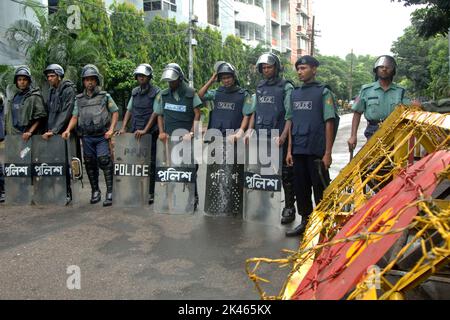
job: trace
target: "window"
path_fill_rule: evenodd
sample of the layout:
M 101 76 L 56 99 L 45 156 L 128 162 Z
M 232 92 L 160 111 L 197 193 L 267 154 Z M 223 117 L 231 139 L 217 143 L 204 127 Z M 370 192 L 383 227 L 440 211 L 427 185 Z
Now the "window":
M 145 11 L 150 11 L 169 10 L 175 12 L 176 12 L 176 0 L 162 0 L 164 1 L 158 0 L 144 0 L 143 4 L 144 10 Z
M 219 7 L 218 0 L 207 0 L 207 20 L 209 24 L 217 26 L 219 25 Z

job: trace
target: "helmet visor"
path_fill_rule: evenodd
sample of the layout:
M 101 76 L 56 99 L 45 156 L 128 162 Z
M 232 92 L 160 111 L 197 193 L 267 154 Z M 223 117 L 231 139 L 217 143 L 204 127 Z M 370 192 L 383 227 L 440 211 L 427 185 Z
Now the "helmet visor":
M 135 76 L 139 74 L 147 76 L 150 76 L 151 72 L 150 68 L 149 68 L 145 66 L 141 65 L 139 66 L 135 69 L 134 74 Z
M 161 79 L 163 81 L 174 81 L 178 79 L 179 77 L 179 73 L 172 69 L 165 69 L 162 74 Z
M 276 63 L 275 58 L 271 55 L 268 54 L 264 54 L 260 56 L 257 62 L 257 66 L 261 65 L 259 64 L 264 64 L 275 65 Z
M 391 69 L 395 68 L 395 63 L 393 59 L 389 57 L 383 56 L 376 61 L 374 68 L 376 68 L 375 69 L 382 66 L 384 67 L 391 68 Z

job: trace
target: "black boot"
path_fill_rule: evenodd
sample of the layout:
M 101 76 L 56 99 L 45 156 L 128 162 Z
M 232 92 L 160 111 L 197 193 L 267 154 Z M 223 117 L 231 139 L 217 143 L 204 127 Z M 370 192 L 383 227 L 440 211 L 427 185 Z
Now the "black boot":
M 303 215 L 301 221 L 301 222 L 298 226 L 291 230 L 287 231 L 286 231 L 285 235 L 288 237 L 294 237 L 299 236 L 303 234 L 306 228 L 307 222 L 307 217 L 306 219 Z
M 91 196 L 90 203 L 93 204 L 98 203 L 101 199 L 101 194 L 98 183 L 98 176 L 99 172 L 97 163 L 97 159 L 94 157 L 86 157 L 85 155 L 84 160 L 85 164 L 86 172 L 88 176 L 91 187 Z
M 285 207 L 282 212 L 281 224 L 287 224 L 292 223 L 295 219 L 295 215 L 296 211 L 295 208 L 287 208 Z
M 295 219 L 296 210 L 295 207 L 295 197 L 293 181 L 294 177 L 293 172 L 293 167 L 283 166 L 282 169 L 282 182 L 284 191 L 285 199 L 285 207 L 282 212 L 281 224 L 287 224 L 293 222 Z
M 106 198 L 104 202 L 103 201 L 103 206 L 111 206 L 112 204 L 113 181 L 113 164 L 112 160 L 110 156 L 102 156 L 98 158 L 99 165 L 102 170 L 103 170 L 107 189 Z

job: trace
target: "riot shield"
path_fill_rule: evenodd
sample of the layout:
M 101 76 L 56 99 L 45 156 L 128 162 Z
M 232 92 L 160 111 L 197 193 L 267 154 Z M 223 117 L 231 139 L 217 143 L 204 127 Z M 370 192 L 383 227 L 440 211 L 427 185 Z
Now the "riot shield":
M 175 214 L 192 214 L 194 211 L 196 178 L 197 173 L 196 167 L 193 161 L 192 152 L 192 142 L 170 142 L 164 143 L 158 140 L 157 145 L 156 163 L 155 186 L 154 212 L 158 213 Z M 190 153 L 183 161 L 180 155 L 175 151 L 180 148 L 181 144 L 191 145 Z M 177 160 L 181 163 L 176 164 Z
M 254 221 L 273 226 L 279 226 L 281 217 L 281 195 L 282 183 L 281 178 L 282 148 L 275 145 L 274 139 L 261 137 L 257 138 L 254 134 L 247 147 L 243 180 L 244 188 L 244 195 L 243 218 L 248 221 Z
M 11 205 L 27 205 L 31 204 L 32 198 L 32 182 L 31 159 L 31 139 L 26 142 L 24 142 L 21 135 L 7 135 L 5 138 L 5 165 L 4 169 L 5 177 L 5 203 Z
M 67 186 L 68 164 L 66 154 L 66 142 L 61 136 L 56 135 L 45 141 L 39 134 L 31 138 L 32 144 L 31 150 L 32 160 L 33 197 L 33 203 L 40 205 L 65 205 L 67 200 Z
M 244 171 L 244 165 L 238 161 L 236 144 L 225 141 L 219 146 L 212 144 L 208 144 L 207 149 L 208 158 L 206 172 L 206 186 L 205 195 L 204 212 L 209 215 L 218 216 L 235 216 L 242 217 L 242 198 L 243 190 L 242 179 Z M 230 153 L 232 153 L 231 157 L 227 157 Z M 219 158 L 219 162 L 214 160 Z
M 150 175 L 151 149 L 151 135 L 143 135 L 138 141 L 131 132 L 115 136 L 114 163 L 114 177 L 113 200 L 113 205 L 123 207 L 138 207 L 148 205 L 149 195 L 149 187 L 150 179 L 154 179 Z

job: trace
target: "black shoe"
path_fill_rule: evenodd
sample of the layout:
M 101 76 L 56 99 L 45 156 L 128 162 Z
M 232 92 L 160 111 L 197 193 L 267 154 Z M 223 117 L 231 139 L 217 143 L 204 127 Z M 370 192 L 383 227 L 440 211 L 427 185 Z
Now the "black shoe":
M 103 206 L 105 207 L 113 205 L 112 204 L 112 193 L 107 193 L 106 196 L 106 198 L 104 202 L 103 201 Z
M 194 205 L 194 211 L 196 211 L 198 206 L 199 200 L 198 196 L 195 196 Z
M 5 201 L 5 192 L 0 192 L 0 203 L 6 202 Z
M 65 204 L 66 206 L 69 205 L 71 203 L 72 199 L 69 195 L 68 197 L 67 195 Z
M 295 219 L 295 212 L 296 214 L 295 208 L 284 208 L 282 212 L 281 224 L 287 224 L 292 223 Z
M 306 222 L 302 221 L 300 225 L 299 225 L 293 229 L 289 231 L 286 231 L 285 235 L 288 237 L 294 237 L 302 235 L 304 233 L 306 226 Z
M 92 191 L 90 202 L 92 204 L 98 203 L 101 199 L 101 194 L 100 190 L 95 190 L 97 191 Z
M 148 204 L 149 202 L 149 206 L 150 205 L 154 203 L 154 195 L 152 194 L 150 194 Z

